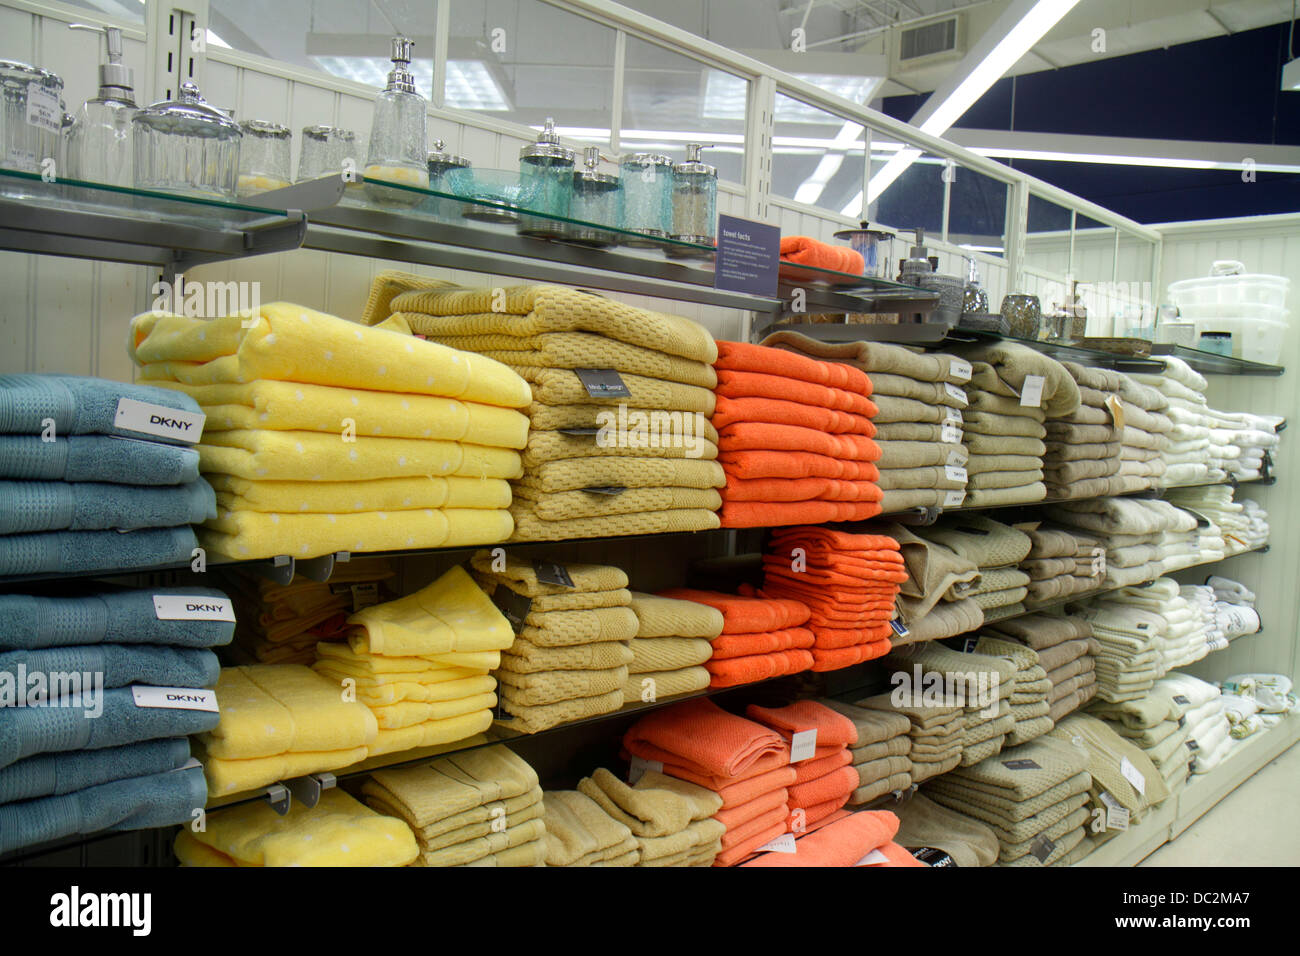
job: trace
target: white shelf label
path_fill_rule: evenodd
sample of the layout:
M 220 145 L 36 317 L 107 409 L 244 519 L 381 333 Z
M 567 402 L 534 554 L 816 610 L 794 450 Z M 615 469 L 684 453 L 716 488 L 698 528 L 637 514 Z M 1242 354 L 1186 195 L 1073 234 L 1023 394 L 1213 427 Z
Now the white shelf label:
M 791 748 L 790 763 L 797 763 L 814 757 L 817 744 L 817 729 L 813 729 L 794 733 L 791 740 Z
M 972 375 L 972 367 L 969 361 L 958 358 L 951 358 L 949 371 L 951 377 L 962 383 L 969 381 Z
M 156 617 L 160 620 L 236 621 L 232 600 L 224 597 L 212 597 L 205 595 L 168 595 L 154 594 L 153 599 Z
M 218 713 L 219 709 L 215 691 L 211 689 L 181 688 L 143 686 L 131 686 L 135 706 L 142 708 L 175 709 L 202 711 Z
M 114 422 L 116 427 L 192 444 L 200 440 L 206 416 L 164 406 L 143 402 L 128 398 L 121 398 L 118 403 Z
M 38 81 L 30 81 L 27 88 L 27 109 L 25 118 L 27 123 L 55 134 L 61 133 L 63 112 L 60 108 L 58 94 Z
M 1026 375 L 1020 398 L 1020 405 L 1028 407 L 1041 407 L 1042 394 L 1045 383 L 1045 377 L 1036 375 Z
M 1132 784 L 1139 794 L 1145 795 L 1145 779 L 1142 773 L 1131 763 L 1127 757 L 1121 759 L 1120 769 L 1123 776 Z

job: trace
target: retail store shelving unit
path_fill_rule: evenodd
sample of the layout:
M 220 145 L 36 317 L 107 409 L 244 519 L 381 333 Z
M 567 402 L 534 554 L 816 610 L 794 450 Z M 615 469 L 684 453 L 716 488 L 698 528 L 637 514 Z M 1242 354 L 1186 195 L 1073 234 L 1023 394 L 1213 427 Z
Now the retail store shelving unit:
M 935 294 L 891 282 L 784 266 L 777 299 L 715 290 L 712 271 L 699 263 L 708 250 L 696 247 L 692 261 L 666 246 L 640 254 L 516 236 L 512 230 L 463 225 L 445 211 L 423 214 L 339 203 L 345 186 L 336 179 L 282 192 L 275 207 L 185 198 L 71 182 L 45 182 L 38 176 L 0 171 L 0 249 L 155 266 L 169 277 L 197 265 L 302 248 L 568 284 L 742 310 L 772 322 L 787 314 L 796 289 L 809 311 L 906 311 L 926 315 L 934 308 Z M 998 336 L 947 330 L 930 342 L 935 327 L 923 322 L 891 326 L 798 326 L 821 336 L 871 334 L 875 339 L 936 347 Z M 228 562 L 214 556 L 210 569 L 241 563 L 286 584 L 296 572 L 324 582 L 347 552 L 300 560 L 285 556 L 254 562 Z M 313 806 L 322 789 L 363 769 L 292 779 L 238 800 L 266 799 L 283 812 L 293 798 Z M 536 735 L 494 734 L 491 742 L 547 740 L 687 698 L 745 692 L 759 685 L 745 685 L 639 705 Z M 1050 355 L 1146 371 L 1159 370 L 1161 363 L 1050 343 L 1026 342 Z M 1213 356 L 1213 361 L 1182 354 L 1195 367 L 1218 374 L 1280 374 L 1282 369 Z M 869 661 L 840 675 L 840 682 L 867 694 L 879 689 L 879 665 Z M 1202 812 L 1228 791 L 1215 783 L 1191 791 Z M 1025 614 L 1054 608 L 1107 593 L 1098 590 L 1025 610 Z M 466 553 L 474 548 L 443 548 L 391 553 L 390 557 Z M 628 539 L 511 543 L 509 547 L 588 544 Z M 190 570 L 185 565 L 129 571 L 130 576 Z M 464 199 L 427 191 L 423 199 L 464 204 Z M 406 762 L 395 756 L 376 765 L 392 766 Z M 23 578 L 0 581 L 7 588 L 25 583 Z M 61 577 L 112 577 L 111 572 Z M 26 857 L 42 851 L 31 847 L 16 855 Z M 1042 502 L 1004 506 L 1024 509 Z M 1257 764 L 1243 760 L 1237 770 Z

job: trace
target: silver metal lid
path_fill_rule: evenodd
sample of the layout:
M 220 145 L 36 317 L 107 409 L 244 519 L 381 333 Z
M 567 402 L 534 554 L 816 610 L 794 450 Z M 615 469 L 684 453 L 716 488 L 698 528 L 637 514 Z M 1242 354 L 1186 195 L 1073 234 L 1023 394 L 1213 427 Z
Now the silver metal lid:
M 289 139 L 291 135 L 290 128 L 262 120 L 247 120 L 239 123 L 241 131 L 245 134 L 261 138 L 280 139 Z
M 439 165 L 447 167 L 468 168 L 473 165 L 468 159 L 445 151 L 445 142 L 438 138 L 433 145 L 435 149 L 427 153 L 427 163 L 431 166 Z
M 583 167 L 574 171 L 574 181 L 575 185 L 580 183 L 612 188 L 617 186 L 620 180 L 618 176 L 612 174 L 602 173 L 598 169 L 601 159 L 599 147 L 595 146 L 584 147 L 584 160 Z
M 394 91 L 416 94 L 417 92 L 413 75 L 408 68 L 412 58 L 414 43 L 411 39 L 398 36 L 392 38 L 391 53 L 390 58 L 394 64 L 393 69 L 388 75 L 385 92 Z
M 125 101 L 134 104 L 134 93 L 133 70 L 122 62 L 123 51 L 121 29 L 116 27 L 104 27 L 87 24 L 75 23 L 69 25 L 70 29 L 94 32 L 106 36 L 107 62 L 99 65 L 99 96 L 106 99 L 110 98 Z
M 7 86 L 21 86 L 25 93 L 27 83 L 34 81 L 40 82 L 43 86 L 56 91 L 62 91 L 64 83 L 61 77 L 50 71 L 17 61 L 5 60 L 0 60 L 0 81 Z
M 520 149 L 520 159 L 531 161 L 543 160 L 551 164 L 573 164 L 576 159 L 576 151 L 560 144 L 559 136 L 555 131 L 553 118 L 547 117 L 543 129 L 539 132 L 536 142 Z
M 687 145 L 686 149 L 687 153 L 686 160 L 680 163 L 676 163 L 673 168 L 675 174 L 685 176 L 698 176 L 716 178 L 717 174 L 716 167 L 703 162 L 701 158 L 702 144 L 692 144 Z
M 182 84 L 177 100 L 158 102 L 142 109 L 133 117 L 133 122 L 168 134 L 180 134 L 222 139 L 240 138 L 243 134 L 238 124 L 224 111 L 207 103 L 194 83 L 187 81 Z
M 302 134 L 304 138 L 322 141 L 334 137 L 345 142 L 355 142 L 355 133 L 347 129 L 326 125 L 315 125 L 302 128 Z
M 671 168 L 674 164 L 673 159 L 667 155 L 644 152 L 623 154 L 619 161 L 619 166 L 665 166 Z

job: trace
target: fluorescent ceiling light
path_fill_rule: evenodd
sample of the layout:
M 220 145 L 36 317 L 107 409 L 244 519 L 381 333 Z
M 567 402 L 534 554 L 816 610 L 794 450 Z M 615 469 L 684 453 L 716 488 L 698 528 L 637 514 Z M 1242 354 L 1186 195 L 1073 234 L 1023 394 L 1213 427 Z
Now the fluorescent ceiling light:
M 1241 170 L 1246 167 L 1243 161 L 1231 162 L 1171 157 L 1130 156 L 1113 154 L 1066 152 L 1005 147 L 971 147 L 971 151 L 991 158 L 1037 160 L 1047 161 L 1185 169 L 1224 170 Z M 1254 162 L 1250 168 L 1259 172 L 1300 173 L 1300 166 L 1295 165 L 1262 163 Z
M 448 107 L 479 111 L 508 111 L 511 107 L 502 89 L 486 65 L 481 60 L 449 60 L 447 64 L 445 92 L 445 103 Z M 393 63 L 385 57 L 315 55 L 310 58 L 325 72 L 378 89 L 384 88 Z M 411 61 L 409 68 L 414 77 L 418 92 L 427 99 L 431 96 L 433 77 L 433 62 L 431 58 L 416 58 Z
M 845 150 L 857 142 L 863 131 L 863 125 L 852 122 L 845 122 L 834 138 L 826 153 L 821 159 L 812 174 L 799 186 L 794 197 L 796 201 L 813 204 L 820 198 L 831 178 L 839 171 L 845 158 Z
M 936 90 L 912 120 L 925 133 L 940 137 L 1002 76 L 1022 58 L 1031 48 L 1077 4 L 1079 0 L 1038 0 L 1010 26 L 987 54 L 948 91 Z M 922 154 L 922 150 L 909 148 L 901 151 L 869 180 L 867 194 L 867 204 L 874 201 Z M 863 197 L 860 192 L 841 212 L 845 215 L 859 215 L 864 209 Z M 1016 6 L 1012 5 L 1002 16 L 1015 15 Z M 995 35 L 1002 21 L 1001 17 L 990 33 Z

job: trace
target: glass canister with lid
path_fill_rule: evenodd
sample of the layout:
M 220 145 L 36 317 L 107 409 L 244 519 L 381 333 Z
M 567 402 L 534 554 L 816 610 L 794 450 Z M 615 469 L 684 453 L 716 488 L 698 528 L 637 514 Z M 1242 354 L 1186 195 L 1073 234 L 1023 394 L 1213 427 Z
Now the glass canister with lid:
M 673 224 L 673 160 L 665 155 L 650 153 L 632 153 L 623 156 L 620 162 L 620 176 L 623 186 L 623 228 L 650 237 L 646 239 L 623 238 L 623 244 L 653 247 L 659 245 L 655 240 L 671 236 Z
M 189 81 L 183 83 L 177 100 L 156 103 L 138 112 L 134 118 L 134 178 L 136 187 L 212 199 L 235 199 L 239 164 L 241 129 L 225 112 L 205 102 L 197 86 Z
M 389 188 L 368 181 L 373 179 L 423 189 L 428 188 L 427 149 L 427 101 L 418 93 L 413 75 L 409 70 L 414 42 L 401 36 L 392 38 L 391 58 L 393 66 L 384 89 L 376 97 L 365 173 L 367 198 L 384 205 L 415 206 L 425 198 L 419 193 Z
M 553 119 L 548 117 L 535 143 L 523 147 L 520 152 L 520 181 L 521 205 L 524 209 L 558 217 L 569 217 L 573 192 L 576 151 L 561 144 L 555 131 Z M 566 235 L 566 222 L 521 214 L 516 230 L 521 234 L 550 238 L 560 238 Z
M 3 97 L 3 119 L 0 125 L 0 167 L 31 173 L 41 173 L 41 162 L 46 159 L 57 160 L 63 139 L 64 108 L 61 99 L 63 80 L 55 73 L 16 61 L 0 60 L 0 91 Z
M 617 244 L 618 236 L 608 230 L 592 228 L 592 225 L 616 226 L 618 222 L 622 183 L 617 175 L 599 172 L 600 155 L 599 146 L 589 146 L 584 149 L 584 166 L 573 173 L 573 193 L 571 213 L 573 219 L 589 225 L 570 225 L 565 237 L 574 242 L 600 247 Z
M 447 151 L 445 142 L 439 138 L 433 143 L 434 149 L 427 153 L 427 165 L 430 190 L 446 194 L 454 192 L 448 176 L 455 170 L 469 170 L 472 166 L 471 162 L 466 158 Z M 428 196 L 418 209 L 445 221 L 452 221 L 460 218 L 462 207 L 460 202 L 437 196 Z
M 290 176 L 291 152 L 291 132 L 287 127 L 259 120 L 250 120 L 239 124 L 242 133 L 237 195 L 243 197 L 287 187 L 292 183 Z
M 701 152 L 704 147 L 700 144 L 688 144 L 686 161 L 674 165 L 672 202 L 673 214 L 672 238 L 680 242 L 711 246 L 716 245 L 716 210 L 718 179 L 716 167 L 702 161 Z

